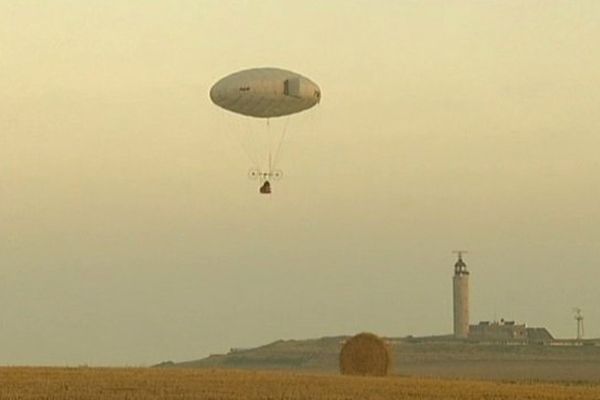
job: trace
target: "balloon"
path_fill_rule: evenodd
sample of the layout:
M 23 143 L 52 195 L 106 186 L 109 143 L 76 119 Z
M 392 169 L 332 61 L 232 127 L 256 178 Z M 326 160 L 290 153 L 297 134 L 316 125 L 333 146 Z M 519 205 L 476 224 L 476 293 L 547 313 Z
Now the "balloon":
M 310 108 L 319 103 L 321 96 L 320 88 L 313 82 L 300 74 L 277 68 L 255 68 L 237 72 L 227 76 L 218 81 L 210 90 L 210 98 L 217 105 L 227 110 L 240 114 L 253 117 L 264 118 L 278 117 L 297 113 Z

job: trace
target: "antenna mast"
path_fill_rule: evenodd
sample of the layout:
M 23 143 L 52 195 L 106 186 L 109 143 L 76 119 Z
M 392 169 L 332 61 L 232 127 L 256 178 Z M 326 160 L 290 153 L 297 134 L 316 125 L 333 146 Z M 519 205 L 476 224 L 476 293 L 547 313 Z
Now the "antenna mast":
M 579 340 L 583 339 L 584 335 L 584 318 L 582 314 L 582 310 L 577 307 L 572 309 L 575 314 L 574 318 L 577 322 L 577 340 Z
M 462 259 L 462 255 L 468 253 L 468 251 L 464 250 L 456 250 L 452 251 L 453 254 L 457 254 L 459 259 Z

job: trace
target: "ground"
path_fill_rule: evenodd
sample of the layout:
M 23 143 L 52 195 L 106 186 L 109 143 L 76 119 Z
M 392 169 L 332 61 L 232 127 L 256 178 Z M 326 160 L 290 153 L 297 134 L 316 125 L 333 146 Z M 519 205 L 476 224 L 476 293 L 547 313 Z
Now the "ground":
M 13 400 L 45 399 L 50 400 L 77 399 L 129 400 L 182 399 L 224 400 L 313 399 L 349 400 L 422 399 L 495 399 L 528 399 L 532 400 L 569 399 L 600 399 L 600 383 L 562 383 L 479 381 L 455 379 L 421 378 L 394 376 L 383 378 L 351 377 L 329 374 L 230 370 L 139 368 L 32 368 L 6 367 L 0 369 L 0 399 Z

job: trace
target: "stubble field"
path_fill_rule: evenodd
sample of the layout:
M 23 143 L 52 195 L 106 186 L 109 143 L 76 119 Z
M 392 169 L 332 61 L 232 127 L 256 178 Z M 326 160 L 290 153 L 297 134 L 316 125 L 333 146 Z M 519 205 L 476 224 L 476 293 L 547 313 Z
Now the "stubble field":
M 237 399 L 257 400 L 278 399 L 333 399 L 337 400 L 366 399 L 513 399 L 570 399 L 600 399 L 600 385 L 589 383 L 566 384 L 556 383 L 520 383 L 399 377 L 375 378 L 350 377 L 335 375 L 301 374 L 274 372 L 259 372 L 224 370 L 128 368 L 117 369 L 109 368 L 36 368 L 6 367 L 0 369 L 0 399 L 5 400 L 101 399 L 105 400 L 122 399 L 136 400 L 171 399 L 204 399 L 208 400 Z

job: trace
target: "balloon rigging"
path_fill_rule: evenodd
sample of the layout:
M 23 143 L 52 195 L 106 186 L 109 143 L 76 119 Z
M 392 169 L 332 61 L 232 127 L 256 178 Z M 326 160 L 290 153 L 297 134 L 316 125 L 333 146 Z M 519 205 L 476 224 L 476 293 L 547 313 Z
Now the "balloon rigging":
M 266 154 L 257 154 L 253 155 L 245 149 L 249 157 L 255 165 L 248 173 L 249 178 L 260 180 L 259 194 L 271 194 L 271 181 L 281 179 L 283 175 L 282 171 L 276 168 L 290 120 L 289 116 L 311 108 L 320 102 L 321 96 L 320 88 L 308 78 L 294 72 L 277 68 L 254 68 L 233 73 L 223 78 L 213 85 L 210 91 L 210 97 L 214 104 L 224 109 L 240 115 L 234 118 L 252 117 L 266 120 L 264 130 L 267 137 Z M 278 141 L 274 147 L 273 133 L 271 131 L 271 119 L 277 118 L 287 116 Z M 266 165 L 260 164 L 266 157 Z

